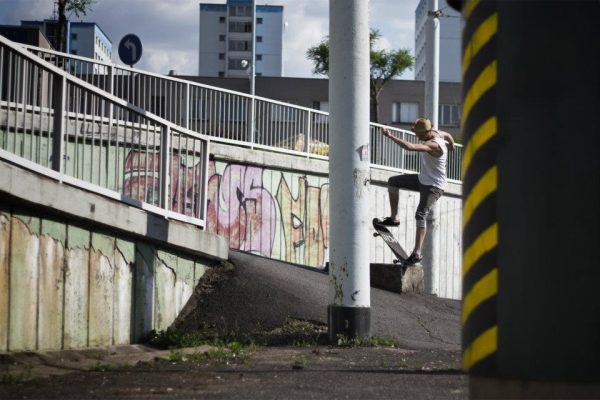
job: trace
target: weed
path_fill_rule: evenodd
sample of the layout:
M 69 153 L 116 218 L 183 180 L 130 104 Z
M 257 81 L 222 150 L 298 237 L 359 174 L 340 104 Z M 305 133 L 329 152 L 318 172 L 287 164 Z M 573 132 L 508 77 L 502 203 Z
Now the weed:
M 150 332 L 148 343 L 161 348 L 173 348 L 194 347 L 209 344 L 215 344 L 213 339 L 212 339 L 203 331 L 186 332 L 168 328 L 167 330 L 155 331 Z
M 298 365 L 305 366 L 309 361 L 308 357 L 306 355 L 302 354 L 299 354 L 294 357 L 294 365 Z
M 180 351 L 170 351 L 167 357 L 168 361 L 173 362 L 180 362 L 187 361 L 187 357 Z
M 363 338 L 350 338 L 342 334 L 337 334 L 337 346 L 342 347 L 398 347 L 398 342 L 396 339 L 384 337 L 380 337 L 376 336 Z

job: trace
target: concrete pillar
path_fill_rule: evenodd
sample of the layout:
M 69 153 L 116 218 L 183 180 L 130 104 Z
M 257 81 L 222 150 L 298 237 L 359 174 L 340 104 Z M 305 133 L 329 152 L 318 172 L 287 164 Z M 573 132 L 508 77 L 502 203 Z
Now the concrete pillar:
M 370 336 L 370 287 L 369 264 L 369 206 L 368 202 L 370 178 L 369 159 L 369 54 L 368 0 L 330 0 L 330 77 L 329 82 L 330 104 L 330 161 L 329 165 L 330 187 L 330 272 L 328 317 L 329 327 L 329 339 L 334 342 L 340 334 L 350 338 Z
M 425 91 L 425 117 L 430 119 L 434 128 L 438 129 L 439 91 L 439 55 L 440 25 L 438 10 L 438 0 L 428 0 L 428 14 L 426 26 L 426 68 Z M 435 294 L 439 294 L 438 281 L 438 276 L 440 267 L 439 246 L 439 222 L 437 217 L 438 213 L 438 205 L 436 204 L 429 215 L 427 223 L 427 233 L 424 243 L 424 258 L 423 263 L 425 274 L 425 289 L 426 293 Z
M 427 233 L 425 238 L 423 251 L 425 255 L 424 259 L 422 263 L 424 268 L 424 284 L 425 292 L 430 294 L 439 295 L 439 291 L 440 255 L 439 246 L 441 242 L 439 224 L 439 202 L 434 205 L 427 218 Z

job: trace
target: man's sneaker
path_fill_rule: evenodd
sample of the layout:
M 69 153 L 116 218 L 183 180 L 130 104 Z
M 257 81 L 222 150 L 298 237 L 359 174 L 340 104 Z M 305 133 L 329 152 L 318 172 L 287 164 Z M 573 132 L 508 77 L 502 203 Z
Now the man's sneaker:
M 386 217 L 386 218 L 382 220 L 379 224 L 385 226 L 399 226 L 401 222 L 393 220 L 391 217 Z

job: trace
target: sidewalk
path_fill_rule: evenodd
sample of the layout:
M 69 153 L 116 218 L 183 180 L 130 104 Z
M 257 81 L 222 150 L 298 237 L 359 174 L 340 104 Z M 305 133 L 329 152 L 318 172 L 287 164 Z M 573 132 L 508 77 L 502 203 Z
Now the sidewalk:
M 98 350 L 41 353 L 36 355 L 25 353 L 14 355 L 10 366 L 14 382 L 0 384 L 0 399 L 129 399 L 133 398 L 180 399 L 312 399 L 468 399 L 467 377 L 460 370 L 460 352 L 445 350 L 413 350 L 379 347 L 365 347 L 343 348 L 323 346 L 299 347 L 274 347 L 260 348 L 255 352 L 238 360 L 194 361 L 194 355 L 208 350 L 208 348 L 182 349 L 181 355 L 168 351 L 152 351 L 142 346 L 124 346 L 106 351 Z M 0 371 L 4 371 L 7 359 L 3 357 L 0 362 Z M 0 372 L 0 376 L 7 380 L 5 372 Z

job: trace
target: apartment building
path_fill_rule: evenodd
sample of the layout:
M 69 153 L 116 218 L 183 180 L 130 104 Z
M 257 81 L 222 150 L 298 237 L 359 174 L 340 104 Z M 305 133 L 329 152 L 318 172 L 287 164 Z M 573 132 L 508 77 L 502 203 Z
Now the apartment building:
M 250 72 L 250 68 L 252 57 L 252 42 L 255 35 L 255 49 L 256 59 L 255 76 L 283 76 L 283 33 L 284 29 L 283 6 L 271 5 L 256 5 L 256 21 L 252 20 L 252 8 L 254 4 L 252 0 L 227 0 L 226 4 L 200 3 L 199 49 L 199 76 L 216 77 L 247 77 Z
M 438 9 L 442 11 L 439 18 L 440 26 L 439 61 L 439 80 L 446 82 L 462 82 L 461 63 L 461 40 L 462 18 L 460 13 L 448 5 L 447 0 L 438 0 Z M 415 80 L 425 80 L 426 68 L 426 50 L 427 46 L 426 29 L 426 22 L 432 17 L 428 15 L 428 4 L 429 0 L 420 0 L 415 12 Z
M 112 42 L 109 38 L 95 22 L 72 22 L 68 21 L 66 35 L 67 39 L 66 44 L 66 52 L 76 55 L 94 59 L 99 61 L 108 62 L 112 62 Z M 43 21 L 21 21 L 21 26 L 38 28 L 48 39 L 55 49 L 59 49 L 57 33 L 58 20 L 45 20 Z

